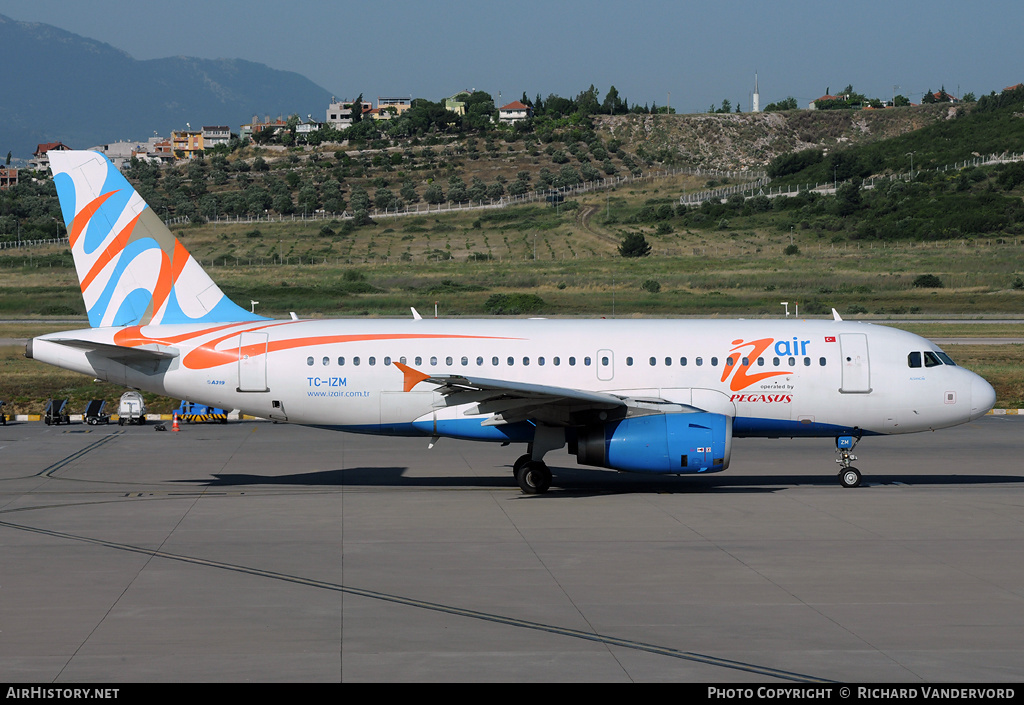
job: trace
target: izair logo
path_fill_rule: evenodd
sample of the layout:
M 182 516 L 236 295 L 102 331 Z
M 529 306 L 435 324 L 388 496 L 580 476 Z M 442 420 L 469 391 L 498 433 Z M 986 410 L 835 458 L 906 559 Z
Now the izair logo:
M 751 341 L 737 340 L 731 341 L 734 346 L 727 358 L 721 381 L 725 381 L 732 375 L 729 386 L 732 391 L 740 391 L 762 380 L 792 373 L 787 371 L 776 371 L 751 374 L 749 370 L 753 362 L 774 344 L 774 353 L 779 356 L 806 355 L 806 348 L 810 341 L 797 339 L 776 341 L 773 337 Z

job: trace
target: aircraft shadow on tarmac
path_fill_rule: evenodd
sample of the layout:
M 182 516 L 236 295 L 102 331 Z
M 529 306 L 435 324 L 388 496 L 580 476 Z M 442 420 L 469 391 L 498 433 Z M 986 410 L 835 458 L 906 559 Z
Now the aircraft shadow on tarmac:
M 698 476 L 657 476 L 578 468 L 553 467 L 554 481 L 550 493 L 591 494 L 654 492 L 660 493 L 739 492 L 757 493 L 782 491 L 796 487 L 832 487 L 840 489 L 836 475 L 763 475 L 721 474 Z M 269 486 L 334 487 L 464 487 L 482 489 L 518 487 L 509 465 L 507 475 L 437 476 L 409 476 L 407 467 L 361 467 L 275 475 L 231 474 L 215 474 L 212 478 L 199 478 L 173 481 L 212 487 Z M 1024 475 L 966 475 L 952 474 L 879 474 L 866 476 L 860 490 L 881 486 L 955 486 L 962 487 L 994 484 L 999 485 L 1024 483 Z

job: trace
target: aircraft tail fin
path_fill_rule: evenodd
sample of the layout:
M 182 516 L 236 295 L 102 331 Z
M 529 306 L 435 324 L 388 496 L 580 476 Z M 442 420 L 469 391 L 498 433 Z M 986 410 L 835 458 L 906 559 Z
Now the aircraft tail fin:
M 185 323 L 224 323 L 267 319 L 249 312 L 232 303 L 123 176 L 103 154 L 87 151 L 52 151 L 48 155 L 90 324 L 94 327 Z

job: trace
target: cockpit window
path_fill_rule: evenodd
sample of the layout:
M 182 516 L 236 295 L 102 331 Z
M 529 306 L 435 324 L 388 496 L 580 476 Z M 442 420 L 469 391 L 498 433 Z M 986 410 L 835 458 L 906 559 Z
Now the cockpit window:
M 922 367 L 922 362 L 924 367 L 932 367 L 944 365 L 956 366 L 952 360 L 946 353 L 939 351 L 925 351 L 923 352 L 912 352 L 908 354 L 908 367 L 913 368 L 918 368 Z

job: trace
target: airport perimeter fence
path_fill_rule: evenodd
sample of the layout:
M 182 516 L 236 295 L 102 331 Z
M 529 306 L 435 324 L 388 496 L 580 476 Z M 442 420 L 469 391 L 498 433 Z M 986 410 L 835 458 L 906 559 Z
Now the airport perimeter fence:
M 681 175 L 705 176 L 722 179 L 727 178 L 767 178 L 765 173 L 740 170 L 718 170 L 688 167 L 654 171 L 641 174 L 615 176 L 568 186 L 537 190 L 524 194 L 503 196 L 497 199 L 461 202 L 448 202 L 436 204 L 416 204 L 397 209 L 373 209 L 366 214 L 372 219 L 412 216 L 464 211 L 498 209 L 527 203 L 544 202 L 556 205 L 572 196 L 647 181 Z M 209 218 L 206 222 L 214 225 L 295 222 L 325 220 L 342 220 L 354 218 L 354 212 L 346 210 L 341 213 L 317 212 L 285 215 L 265 213 L 261 215 L 231 216 Z M 185 224 L 190 221 L 186 218 L 165 219 L 165 224 Z
M 726 202 L 732 195 L 741 194 L 747 199 L 762 196 L 773 198 L 782 196 L 793 197 L 805 192 L 815 192 L 823 194 L 835 193 L 840 182 L 835 181 L 811 184 L 793 184 L 765 189 L 771 180 L 766 174 L 755 182 L 711 189 L 681 196 L 680 201 L 681 205 L 695 206 L 708 201 Z M 980 156 L 931 169 L 917 170 L 911 172 L 872 177 L 861 181 L 861 190 L 874 189 L 876 182 L 911 181 L 914 174 L 919 174 L 925 171 L 943 173 L 981 166 L 1019 161 L 1024 160 L 1024 153 L 1005 152 L 1000 154 L 991 154 L 987 156 Z
M 0 249 L 8 249 L 27 248 L 35 246 L 58 244 L 68 244 L 69 240 L 67 236 L 62 238 L 57 238 L 30 240 L 7 241 L 7 242 L 0 241 Z
M 793 185 L 765 188 L 772 181 L 766 172 L 745 170 L 720 170 L 696 168 L 674 168 L 636 175 L 616 176 L 569 186 L 535 191 L 525 194 L 504 196 L 498 199 L 474 202 L 430 204 L 417 204 L 400 209 L 374 209 L 368 213 L 370 218 L 381 218 L 426 215 L 435 213 L 506 208 L 510 205 L 544 201 L 556 205 L 569 196 L 682 174 L 720 179 L 754 179 L 743 183 L 728 185 L 684 195 L 679 198 L 680 205 L 696 206 L 713 199 L 724 203 L 732 195 L 741 194 L 747 199 L 762 196 L 771 198 L 783 196 L 790 197 L 811 191 L 825 194 L 834 193 L 840 182 Z M 931 169 L 869 178 L 862 181 L 861 189 L 873 189 L 877 182 L 901 180 L 908 181 L 923 171 L 949 172 L 974 167 L 1024 160 L 1024 153 L 1005 152 L 981 156 Z M 204 222 L 215 225 L 344 220 L 353 218 L 355 214 L 346 210 L 341 213 L 316 212 L 307 214 L 270 214 L 208 218 Z M 60 238 L 8 241 L 0 241 L 0 250 L 57 244 L 69 244 L 67 236 Z M 187 225 L 192 222 L 188 215 L 164 219 L 165 226 Z

